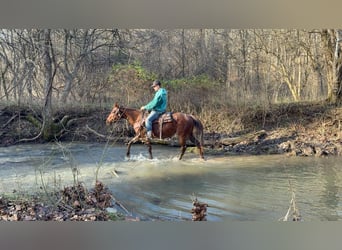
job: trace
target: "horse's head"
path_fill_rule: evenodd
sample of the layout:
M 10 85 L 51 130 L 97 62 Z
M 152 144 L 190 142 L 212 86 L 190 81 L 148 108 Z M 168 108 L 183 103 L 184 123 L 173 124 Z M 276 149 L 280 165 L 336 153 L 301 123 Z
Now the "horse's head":
M 123 109 L 122 111 L 117 103 L 115 103 L 112 110 L 108 116 L 106 120 L 106 124 L 109 125 L 121 119 L 123 114 Z

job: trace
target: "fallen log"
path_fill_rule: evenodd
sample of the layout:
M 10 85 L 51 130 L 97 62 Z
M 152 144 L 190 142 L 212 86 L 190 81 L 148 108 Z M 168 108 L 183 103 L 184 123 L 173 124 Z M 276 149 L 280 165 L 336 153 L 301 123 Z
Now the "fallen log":
M 218 142 L 225 146 L 238 144 L 242 142 L 250 142 L 263 139 L 264 138 L 268 135 L 267 134 L 265 130 L 261 130 L 256 132 L 247 134 L 242 136 L 230 138 L 223 138 Z

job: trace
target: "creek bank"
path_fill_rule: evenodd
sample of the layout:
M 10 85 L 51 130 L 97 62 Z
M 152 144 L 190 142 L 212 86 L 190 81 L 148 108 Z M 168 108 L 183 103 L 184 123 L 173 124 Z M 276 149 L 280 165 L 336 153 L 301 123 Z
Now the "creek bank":
M 230 132 L 215 130 L 215 127 L 219 127 L 219 121 L 212 120 L 209 125 L 204 123 L 205 131 L 204 137 L 206 154 L 250 154 L 254 155 L 267 154 L 286 154 L 290 156 L 342 156 L 342 109 L 317 103 L 315 104 L 291 104 L 274 106 L 267 111 L 260 109 L 248 111 L 242 114 L 229 113 L 231 122 Z M 110 142 L 124 143 L 129 141 L 133 136 L 134 130 L 128 126 L 127 121 L 120 121 L 109 127 L 105 123 L 109 110 L 103 108 L 99 109 L 65 110 L 56 111 L 54 122 L 63 124 L 62 129 L 55 135 L 55 140 L 68 142 L 72 141 L 83 142 Z M 0 107 L 0 146 L 7 146 L 30 141 L 39 134 L 40 129 L 36 122 L 32 122 L 32 116 L 36 117 L 34 121 L 40 120 L 38 112 L 31 109 L 10 106 L 12 107 Z M 179 146 L 176 137 L 169 140 L 155 141 L 155 143 L 173 146 Z M 41 138 L 36 138 L 33 142 L 37 143 L 45 143 Z M 189 151 L 195 150 L 190 147 Z M 65 117 L 68 117 L 67 123 Z
M 267 154 L 285 154 L 289 156 L 312 156 L 321 157 L 342 155 L 342 128 L 341 124 L 342 118 L 342 109 L 334 107 L 325 106 L 321 104 L 301 105 L 296 105 L 292 104 L 275 107 L 267 112 L 260 111 L 248 113 L 240 118 L 242 125 L 240 124 L 241 130 L 227 135 L 222 135 L 214 133 L 208 136 L 209 140 L 211 136 L 211 149 L 227 154 L 250 154 L 254 155 Z
M 280 129 L 269 131 L 262 130 L 255 132 L 246 134 L 242 136 L 234 137 L 224 137 L 216 141 L 207 151 L 208 153 L 237 154 L 248 154 L 252 155 L 273 154 L 285 154 L 289 156 L 314 156 L 318 157 L 335 156 L 342 156 L 342 142 L 341 137 L 336 137 L 336 136 L 328 138 L 301 132 Z

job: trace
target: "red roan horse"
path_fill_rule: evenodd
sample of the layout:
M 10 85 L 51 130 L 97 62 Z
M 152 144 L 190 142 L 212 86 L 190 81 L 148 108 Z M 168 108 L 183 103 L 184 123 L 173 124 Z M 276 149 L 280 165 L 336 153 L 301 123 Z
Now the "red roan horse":
M 192 115 L 177 112 L 172 114 L 172 118 L 169 122 L 164 122 L 160 127 L 158 119 L 153 122 L 153 128 L 152 133 L 153 137 L 169 138 L 176 134 L 178 136 L 178 140 L 181 147 L 181 153 L 179 159 L 182 159 L 186 148 L 186 140 L 188 139 L 196 145 L 199 150 L 200 157 L 204 160 L 203 149 L 203 126 L 201 122 Z M 130 157 L 130 148 L 132 144 L 140 140 L 148 146 L 148 150 L 151 160 L 152 158 L 152 151 L 151 142 L 146 139 L 146 130 L 144 126 L 144 121 L 148 113 L 137 109 L 135 109 L 122 107 L 115 103 L 112 110 L 106 120 L 106 124 L 109 125 L 113 122 L 117 121 L 121 119 L 125 119 L 133 126 L 135 133 L 135 137 L 129 141 L 127 149 L 127 157 Z M 162 128 L 160 134 L 160 128 Z

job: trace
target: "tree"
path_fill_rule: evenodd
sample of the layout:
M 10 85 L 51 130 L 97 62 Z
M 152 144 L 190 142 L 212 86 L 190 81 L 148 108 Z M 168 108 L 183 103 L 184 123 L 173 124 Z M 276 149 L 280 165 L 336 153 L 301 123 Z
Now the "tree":
M 43 29 L 43 37 L 44 41 L 42 49 L 43 58 L 44 66 L 44 95 L 43 118 L 43 127 L 42 129 L 43 133 L 43 137 L 45 140 L 49 140 L 53 139 L 54 135 L 54 124 L 52 116 L 52 87 L 54 75 L 53 68 L 53 50 L 51 40 L 51 29 Z
M 62 62 L 58 69 L 62 72 L 65 82 L 60 101 L 65 104 L 74 86 L 74 82 L 77 77 L 82 66 L 87 64 L 91 64 L 94 56 L 95 51 L 111 49 L 114 47 L 118 47 L 117 42 L 118 44 L 119 34 L 117 29 L 106 30 L 90 29 L 74 29 L 70 30 L 66 29 L 63 32 L 64 39 L 63 44 L 63 52 L 61 58 Z
M 330 37 L 332 45 L 330 48 L 333 55 L 332 60 L 332 73 L 333 71 L 332 77 L 333 75 L 332 84 L 332 90 L 329 96 L 328 97 L 328 101 L 338 106 L 342 105 L 342 30 L 340 29 L 338 30 L 329 30 Z
M 30 100 L 32 100 L 32 85 L 34 78 L 36 67 L 36 55 L 35 44 L 33 39 L 35 31 L 30 30 L 0 30 L 0 60 L 1 64 L 0 68 L 1 74 L 1 85 L 4 95 L 8 101 L 11 93 L 14 100 L 20 104 L 21 100 L 24 96 L 24 93 L 27 92 L 29 96 Z

